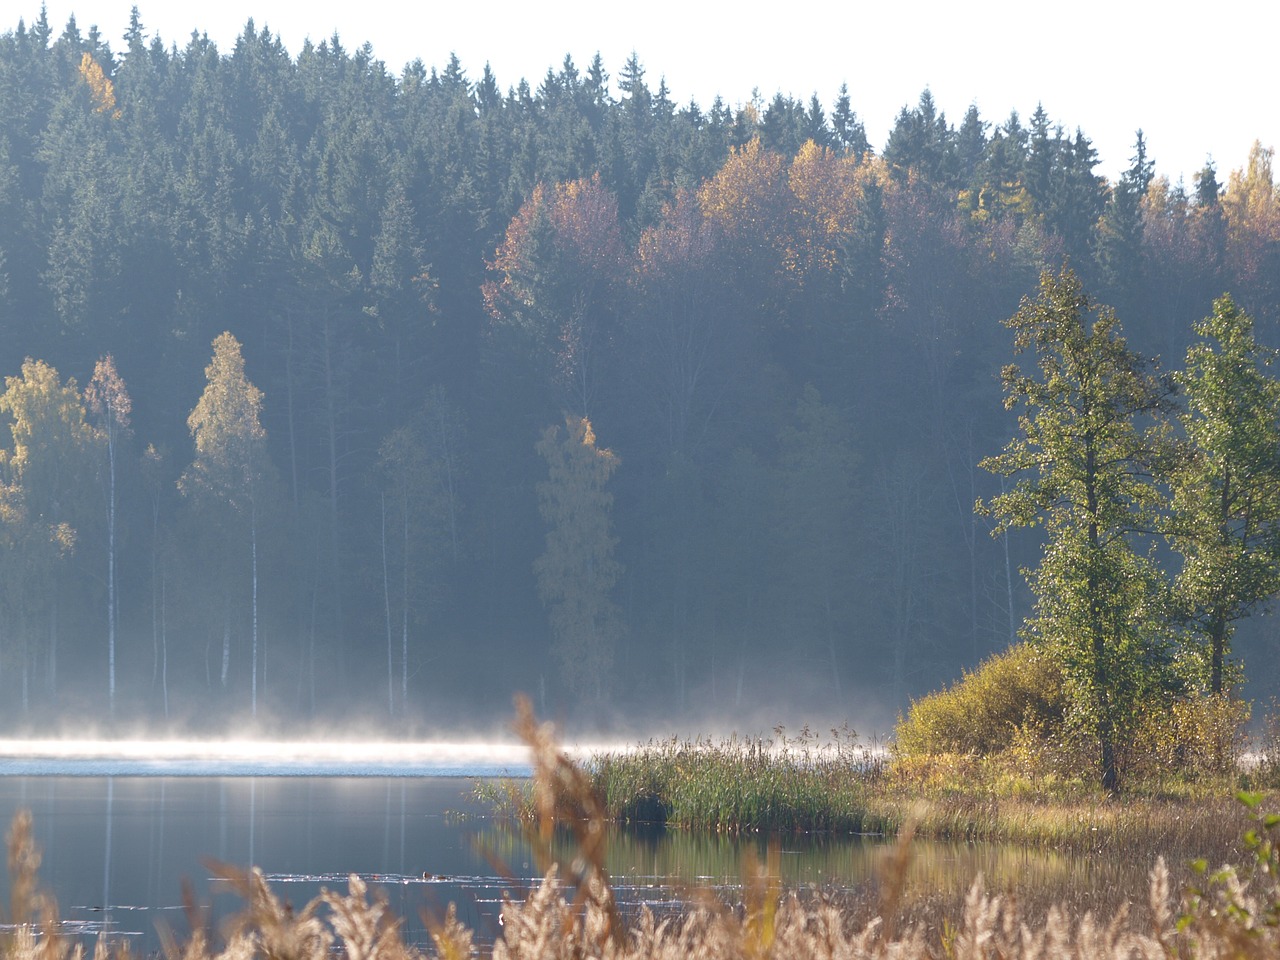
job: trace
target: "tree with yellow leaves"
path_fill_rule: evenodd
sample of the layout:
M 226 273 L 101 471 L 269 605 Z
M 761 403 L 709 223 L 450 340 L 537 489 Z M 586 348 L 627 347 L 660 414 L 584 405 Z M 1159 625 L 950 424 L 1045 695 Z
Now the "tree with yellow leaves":
M 1237 278 L 1247 285 L 1260 284 L 1270 295 L 1276 292 L 1276 270 L 1280 263 L 1280 190 L 1276 189 L 1273 178 L 1274 149 L 1262 147 L 1260 142 L 1254 141 L 1245 168 L 1231 172 L 1221 203 L 1226 222 L 1229 263 Z
M 79 67 L 79 73 L 89 89 L 96 113 L 107 114 L 113 119 L 119 119 L 122 113 L 117 107 L 113 83 L 105 74 L 101 67 L 89 52 L 84 51 Z
M 0 414 L 7 417 L 13 448 L 0 450 L 0 533 L 4 547 L 0 561 L 4 565 L 2 604 L 10 655 L 19 660 L 24 711 L 29 704 L 31 671 L 41 653 L 51 692 L 56 692 L 60 574 L 75 548 L 78 533 L 89 512 L 85 496 L 96 437 L 86 420 L 84 406 L 74 378 L 62 383 L 56 369 L 44 362 L 27 358 L 19 376 L 5 377 L 5 391 L 0 397 Z
M 250 555 L 251 593 L 251 710 L 257 713 L 259 661 L 258 596 L 258 536 L 261 508 L 273 476 L 266 448 L 266 433 L 260 422 L 263 393 L 246 378 L 240 342 L 228 331 L 213 340 L 214 355 L 206 370 L 207 385 L 187 421 L 196 446 L 196 457 L 178 482 L 181 492 L 207 511 L 211 519 L 210 532 L 219 528 L 230 533 L 232 552 L 245 546 L 233 542 L 246 535 Z M 224 605 L 229 621 L 224 629 L 221 680 L 226 685 L 230 658 L 230 597 Z

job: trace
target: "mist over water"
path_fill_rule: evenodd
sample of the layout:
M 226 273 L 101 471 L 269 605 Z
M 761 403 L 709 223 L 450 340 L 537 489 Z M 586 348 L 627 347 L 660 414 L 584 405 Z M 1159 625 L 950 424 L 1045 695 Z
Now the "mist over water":
M 193 740 L 0 740 L 0 774 L 14 776 L 154 776 L 238 777 L 269 776 L 414 777 L 433 776 L 456 777 L 528 776 L 529 771 L 527 749 L 515 743 L 491 743 L 348 741 Z

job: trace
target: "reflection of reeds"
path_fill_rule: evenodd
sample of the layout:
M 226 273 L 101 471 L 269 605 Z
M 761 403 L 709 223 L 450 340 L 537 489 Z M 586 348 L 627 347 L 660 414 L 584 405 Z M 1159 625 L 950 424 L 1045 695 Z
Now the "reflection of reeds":
M 732 907 L 709 895 L 689 900 L 683 914 L 659 918 L 646 909 L 625 929 L 618 915 L 605 858 L 607 835 L 604 806 L 590 779 L 558 749 L 550 728 L 537 724 L 527 704 L 520 704 L 518 727 L 533 751 L 536 818 L 528 833 L 548 862 L 545 877 L 523 902 L 504 901 L 501 934 L 492 949 L 493 960 L 785 960 L 826 958 L 995 960 L 1113 960 L 1139 958 L 1280 956 L 1280 858 L 1275 845 L 1280 819 L 1257 814 L 1260 797 L 1241 795 L 1252 809 L 1245 867 L 1208 872 L 1184 896 L 1182 915 L 1176 915 L 1164 860 L 1158 860 L 1149 877 L 1147 922 L 1137 924 L 1123 906 L 1105 923 L 1098 914 L 1054 906 L 1041 921 L 1029 916 L 1019 896 L 989 892 L 980 878 L 970 886 L 959 914 L 925 921 L 913 913 L 906 896 L 912 854 L 910 830 L 904 830 L 881 873 L 877 915 L 863 920 L 835 897 L 782 892 L 779 847 L 771 843 L 765 863 L 746 867 L 740 903 Z M 352 875 L 347 896 L 326 891 L 296 913 L 273 894 L 260 873 L 215 866 L 215 872 L 244 898 L 245 908 L 215 939 L 198 919 L 186 944 L 165 938 L 166 960 L 419 960 L 424 950 L 406 943 L 384 897 L 370 896 L 361 878 Z M 29 816 L 18 815 L 9 836 L 13 931 L 0 952 L 2 960 L 64 960 L 82 950 L 60 936 L 51 903 L 35 882 L 40 855 L 32 840 Z M 451 912 L 433 926 L 431 955 L 451 960 L 474 957 L 471 934 Z M 95 960 L 127 956 L 128 948 L 99 943 Z M 555 848 L 556 827 L 572 834 L 571 851 Z

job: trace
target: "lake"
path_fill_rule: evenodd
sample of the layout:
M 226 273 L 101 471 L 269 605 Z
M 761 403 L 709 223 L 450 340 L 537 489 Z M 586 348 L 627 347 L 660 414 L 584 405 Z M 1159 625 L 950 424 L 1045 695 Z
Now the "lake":
M 190 930 L 182 905 L 182 882 L 189 879 L 200 902 L 211 904 L 215 918 L 232 914 L 241 903 L 212 882 L 208 858 L 242 867 L 257 864 L 278 896 L 299 908 L 326 887 L 345 893 L 347 877 L 355 872 L 385 891 L 410 943 L 430 942 L 423 914 L 440 917 L 451 901 L 482 944 L 495 939 L 503 891 L 521 899 L 542 874 L 519 828 L 490 817 L 488 808 L 473 799 L 474 778 L 498 774 L 493 763 L 468 762 L 404 767 L 414 775 L 387 776 L 387 770 L 365 764 L 363 776 L 336 776 L 340 762 L 316 763 L 280 776 L 278 763 L 191 760 L 181 776 L 164 775 L 156 760 L 0 759 L 0 814 L 7 822 L 18 808 L 30 808 L 43 858 L 39 879 L 57 897 L 60 915 L 87 938 L 104 933 L 146 954 L 159 949 L 158 925 L 166 925 L 182 941 Z M 993 889 L 1016 889 L 1025 904 L 1037 890 L 1107 914 L 1129 894 L 1144 895 L 1147 864 L 1120 863 L 1008 846 L 915 842 L 909 896 L 958 904 L 975 875 L 982 872 Z M 645 903 L 659 910 L 678 909 L 693 889 L 714 890 L 728 903 L 736 902 L 749 863 L 770 861 L 767 838 L 617 830 L 610 839 L 609 867 L 624 914 Z M 874 885 L 887 845 L 878 838 L 818 835 L 775 840 L 773 862 L 786 888 L 874 897 Z M 239 776 L 209 776 L 221 763 L 239 771 Z M 455 775 L 427 775 L 443 767 Z M 515 762 L 509 773 L 527 772 Z

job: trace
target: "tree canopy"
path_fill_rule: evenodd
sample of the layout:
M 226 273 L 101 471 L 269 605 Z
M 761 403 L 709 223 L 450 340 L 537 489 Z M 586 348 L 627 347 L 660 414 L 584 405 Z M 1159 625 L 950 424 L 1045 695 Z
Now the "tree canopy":
M 1000 321 L 1065 265 L 1124 321 L 1125 335 L 1080 300 L 1082 355 L 1189 358 L 1170 434 L 1185 525 L 1145 532 L 1148 489 L 1137 475 L 1101 474 L 1099 563 L 1133 572 L 1119 606 L 1149 589 L 1148 535 L 1177 555 L 1181 624 L 1196 624 L 1206 683 L 1221 652 L 1223 684 L 1280 681 L 1273 643 L 1244 621 L 1270 591 L 1267 467 L 1230 467 L 1231 490 L 1248 479 L 1249 514 L 1225 513 L 1230 545 L 1211 546 L 1212 503 L 1223 487 L 1196 446 L 1246 458 L 1252 440 L 1216 432 L 1210 356 L 1227 356 L 1227 332 L 1193 328 L 1224 292 L 1252 325 L 1238 385 L 1260 412 L 1270 401 L 1265 345 L 1280 342 L 1280 219 L 1269 150 L 1260 144 L 1232 170 L 1207 164 L 1192 186 L 1167 181 L 1142 138 L 1127 173 L 1109 183 L 1086 131 L 1065 129 L 1037 102 L 947 118 L 927 90 L 883 132 L 865 129 L 855 91 L 677 105 L 635 55 L 622 65 L 561 63 L 527 82 L 461 63 L 387 65 L 335 36 L 291 52 L 251 21 L 226 51 L 198 32 L 174 45 L 135 20 L 122 43 L 40 18 L 0 33 L 0 370 L 7 377 L 0 501 L 0 689 L 15 716 L 55 718 L 70 695 L 125 716 L 315 716 L 341 692 L 404 725 L 488 711 L 540 677 L 549 707 L 571 712 L 584 687 L 612 691 L 620 712 L 747 711 L 790 719 L 803 707 L 882 728 L 907 699 L 1007 646 L 1018 623 L 1052 613 L 1015 570 L 1036 565 L 1047 526 L 985 538 L 971 504 L 1000 497 L 1002 478 L 977 466 L 1019 429 L 1002 405 L 1000 370 L 1017 359 Z M 609 577 L 591 587 L 610 640 L 583 654 L 534 567 L 561 521 L 543 517 L 552 462 L 537 446 L 553 428 L 561 445 L 586 420 L 612 453 L 606 496 Z M 1128 620 L 1101 636 L 1106 657 L 1163 657 L 1130 644 Z M 1130 436 L 1105 441 L 1137 445 L 1151 425 L 1135 407 Z M 1225 569 L 1236 586 L 1216 598 L 1204 586 Z M 1023 356 L 1054 353 L 1026 330 Z M 1142 506 L 1133 531 L 1111 523 Z

